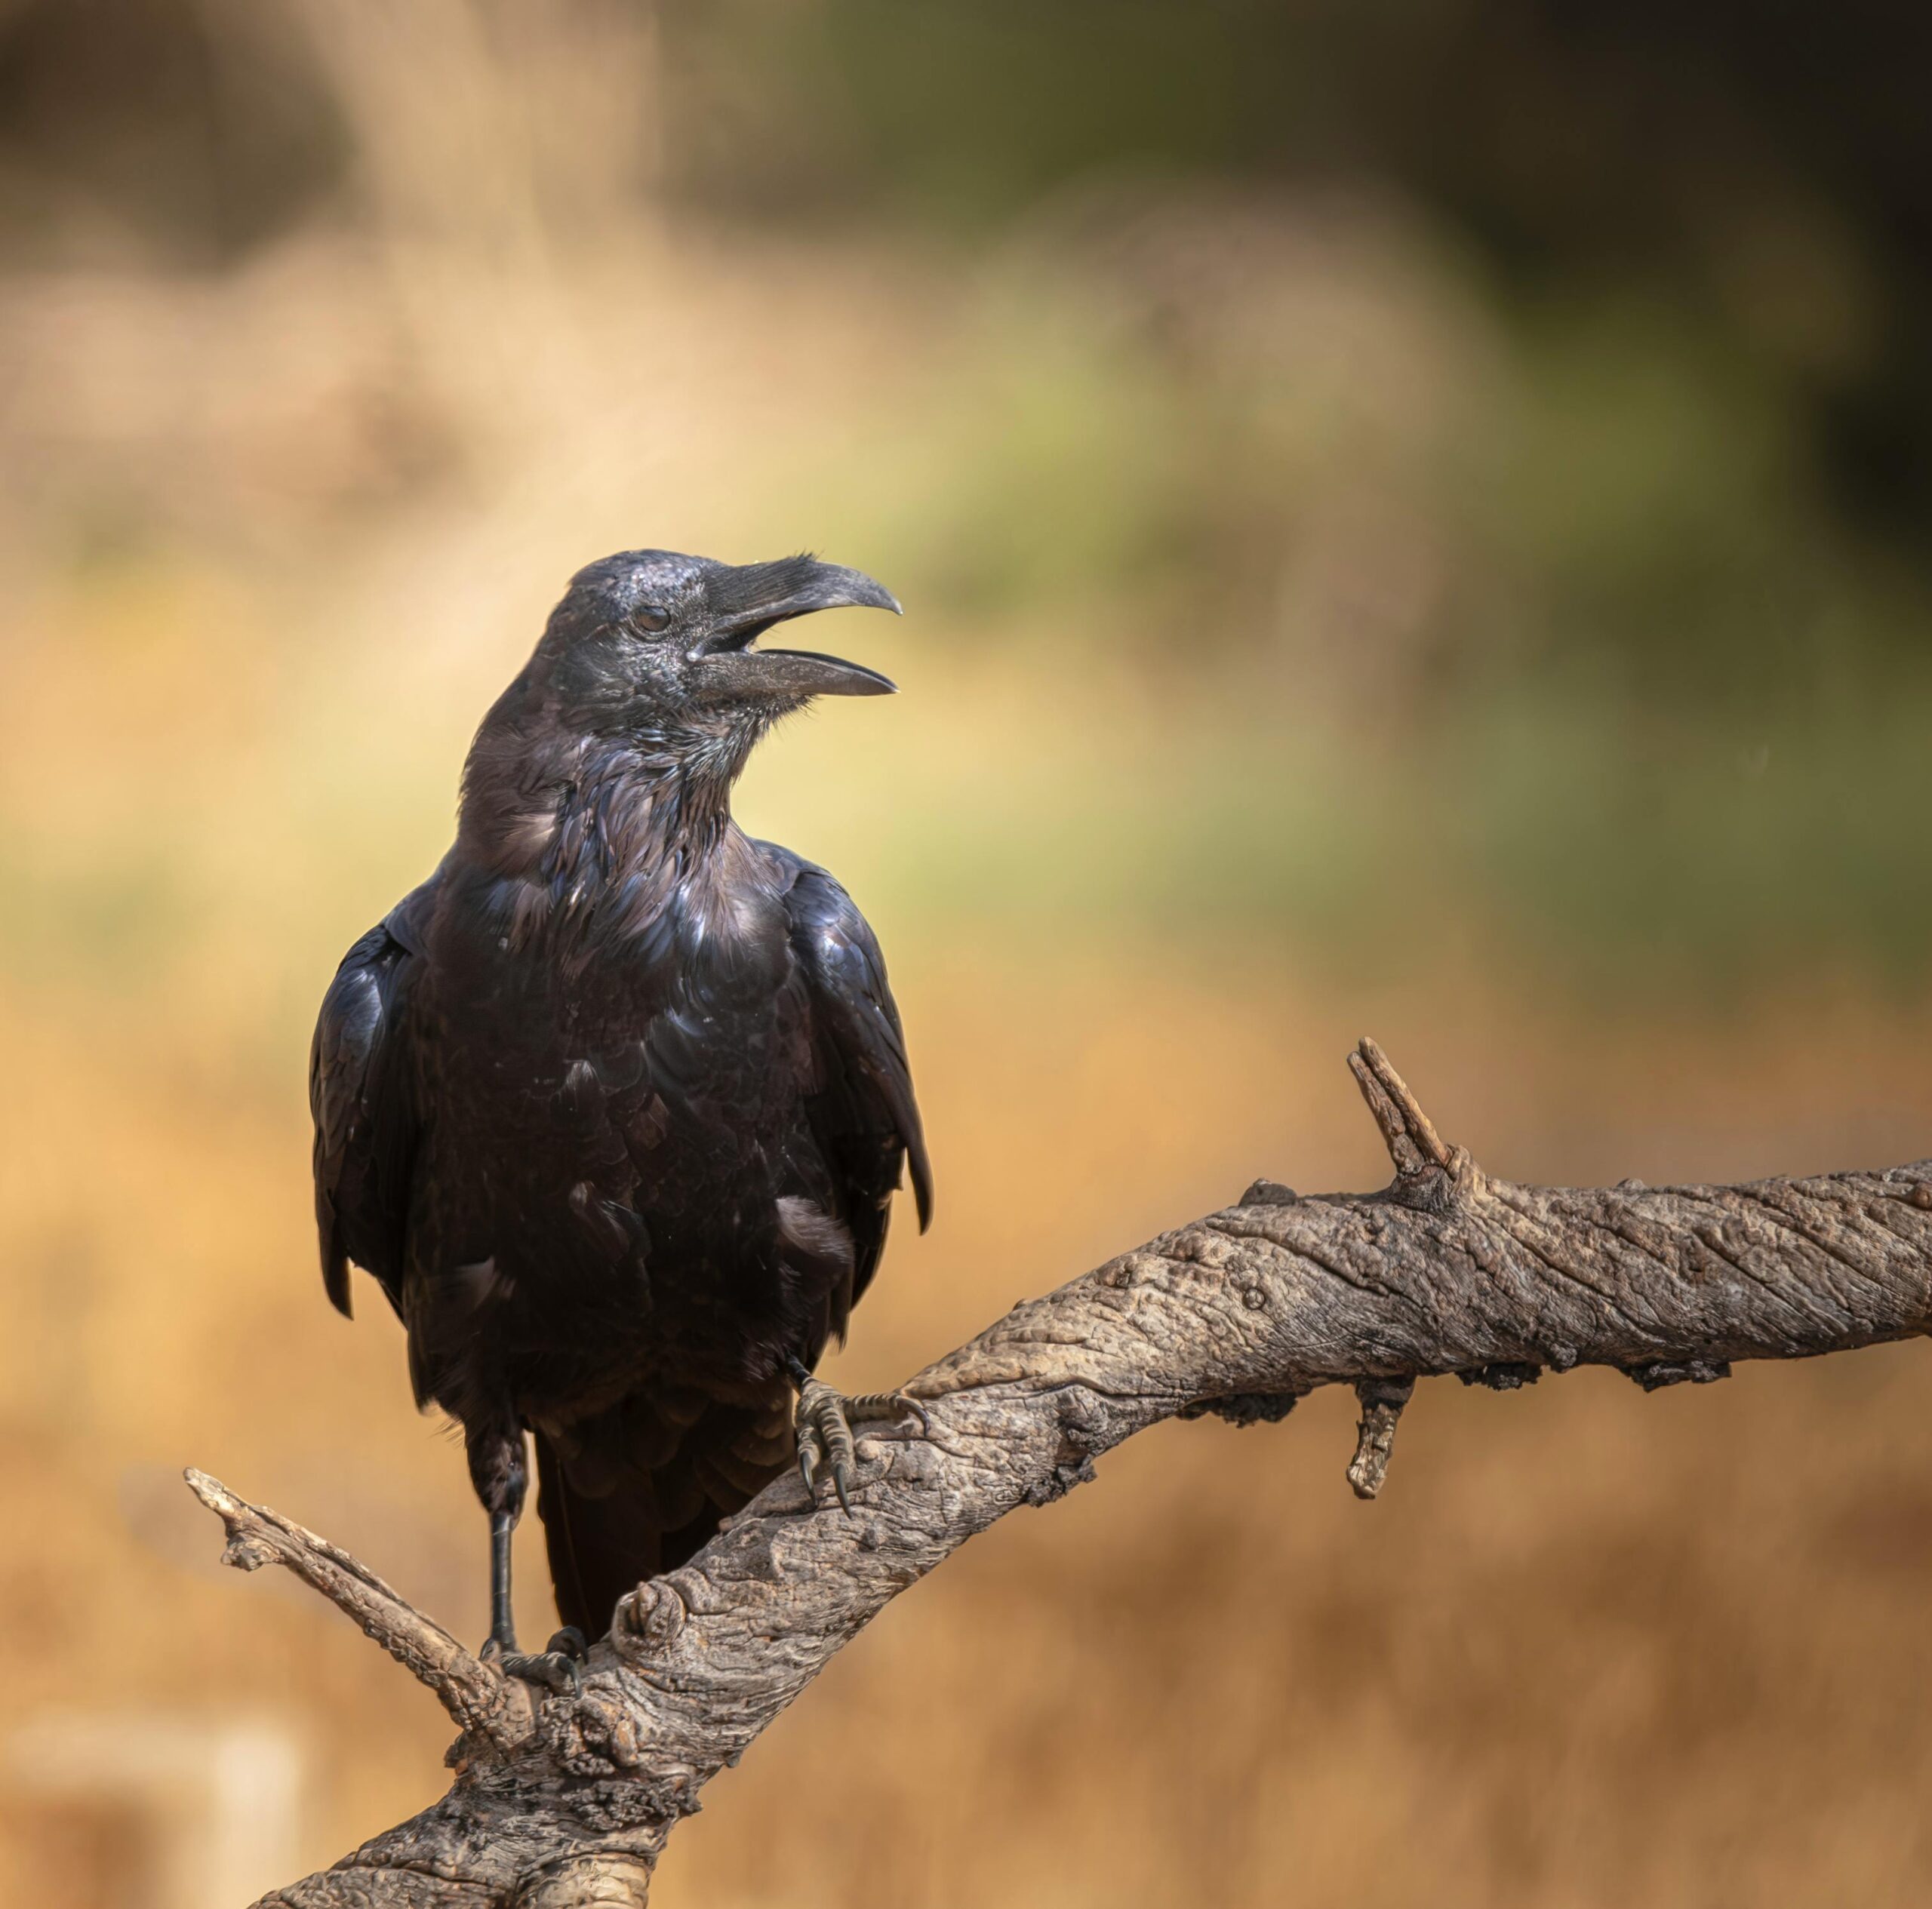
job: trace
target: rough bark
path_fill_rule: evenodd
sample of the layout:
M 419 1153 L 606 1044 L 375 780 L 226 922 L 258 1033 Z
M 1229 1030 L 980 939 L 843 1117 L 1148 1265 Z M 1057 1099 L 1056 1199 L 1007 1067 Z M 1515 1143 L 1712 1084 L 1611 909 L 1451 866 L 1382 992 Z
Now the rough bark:
M 460 1727 L 447 1797 L 324 1871 L 263 1899 L 288 1909 L 537 1909 L 644 1904 L 657 1855 L 707 1779 L 737 1758 L 875 1614 L 973 1536 L 1017 1506 L 1047 1505 L 1091 1475 L 1095 1456 L 1158 1420 L 1213 1412 L 1244 1423 L 1279 1418 L 1318 1385 L 1352 1384 L 1363 1407 L 1350 1483 L 1364 1497 L 1381 1487 L 1400 1413 L 1417 1378 L 1446 1374 L 1506 1390 L 1583 1363 L 1617 1366 L 1645 1388 L 1723 1378 L 1735 1360 L 1812 1356 L 1924 1333 L 1932 1312 L 1932 1160 L 1890 1170 L 1718 1187 L 1541 1188 L 1491 1179 L 1437 1133 L 1375 1045 L 1365 1041 L 1349 1062 L 1396 1166 L 1394 1182 L 1377 1194 L 1306 1196 L 1259 1181 L 1233 1207 L 1168 1233 L 1014 1311 L 908 1383 L 931 1420 L 863 1437 L 854 1517 L 811 1504 L 795 1478 L 768 1489 L 688 1566 L 638 1588 L 592 1657 L 580 1695 L 543 1697 L 501 1678 L 343 1552 L 196 1472 L 189 1483 L 228 1526 L 228 1562 L 285 1564 L 330 1598 L 437 1694 Z

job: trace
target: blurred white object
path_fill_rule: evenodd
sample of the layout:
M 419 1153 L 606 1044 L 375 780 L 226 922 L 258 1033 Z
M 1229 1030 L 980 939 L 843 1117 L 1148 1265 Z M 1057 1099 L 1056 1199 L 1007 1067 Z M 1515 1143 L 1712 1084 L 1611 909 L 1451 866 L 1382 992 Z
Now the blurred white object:
M 304 1759 L 296 1739 L 285 1727 L 259 1720 L 217 1720 L 176 1712 L 48 1712 L 11 1733 L 7 1744 L 8 1770 L 20 1801 L 38 1795 L 128 1813 L 148 1855 L 138 1898 L 141 1909 L 237 1909 L 292 1877 L 297 1867 L 297 1820 Z

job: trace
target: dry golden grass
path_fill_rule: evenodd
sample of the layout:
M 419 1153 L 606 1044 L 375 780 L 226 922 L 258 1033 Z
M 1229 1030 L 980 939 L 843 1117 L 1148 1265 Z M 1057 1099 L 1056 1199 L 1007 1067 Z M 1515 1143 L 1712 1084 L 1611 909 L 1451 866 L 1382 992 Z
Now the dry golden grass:
M 1915 1349 L 1905 1348 L 1647 1400 L 1623 1380 L 1586 1373 L 1512 1397 L 1425 1388 L 1383 1501 L 1360 1508 L 1343 1486 L 1349 1402 L 1324 1396 L 1275 1430 L 1169 1428 L 1124 1450 L 1062 1508 L 1009 1521 L 894 1609 L 712 1794 L 666 1863 L 667 1902 L 1205 1902 L 1734 1903 L 1923 1900 L 1932 1865 L 1915 1824 L 1931 1732 L 1918 1695 L 1932 1665 L 1919 1612 L 1932 1536 Z M 398 1330 L 369 1295 L 353 1328 L 328 1314 L 312 1271 L 297 1056 L 269 1080 L 212 1007 L 168 1022 L 54 985 L 11 998 L 0 1258 L 9 1268 L 0 1659 L 20 1718 L 54 1707 L 251 1711 L 285 1720 L 313 1754 L 303 1857 L 318 1863 L 435 1792 L 445 1726 L 433 1706 L 331 1612 L 274 1583 L 217 1573 L 215 1536 L 174 1478 L 183 1460 L 205 1464 L 351 1545 L 460 1631 L 481 1632 L 481 1532 L 456 1451 L 408 1407 Z M 980 951 L 915 945 L 900 966 L 943 1178 L 940 1223 L 927 1240 L 902 1237 L 844 1365 L 868 1382 L 900 1375 L 1028 1293 L 1273 1170 L 1306 1184 L 1372 1184 L 1383 1167 L 1337 1057 L 1360 1023 L 1378 1029 L 1455 1134 L 1501 1167 L 1546 1177 L 1703 1175 L 1910 1155 L 1932 1116 L 1924 1020 L 1811 997 L 1774 1001 L 1714 1037 L 1687 1027 L 1591 1028 L 1459 988 L 1447 998 L 1310 995 L 1260 967 L 1192 973 L 1095 948 L 1068 948 L 1038 973 Z M 91 1904 L 84 1866 L 24 1901 Z M 539 1560 L 526 1553 L 526 1623 L 543 1626 Z

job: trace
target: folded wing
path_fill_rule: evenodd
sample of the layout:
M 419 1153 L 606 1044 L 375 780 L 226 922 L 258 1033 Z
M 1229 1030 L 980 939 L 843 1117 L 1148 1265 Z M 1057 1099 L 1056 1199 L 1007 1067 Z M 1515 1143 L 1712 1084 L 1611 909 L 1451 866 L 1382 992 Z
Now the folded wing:
M 421 960 L 419 927 L 432 902 L 433 877 L 358 941 L 345 956 L 324 999 L 312 1044 L 309 1081 L 316 1215 L 324 1283 L 331 1302 L 346 1316 L 352 1312 L 349 1264 L 359 1264 L 373 1274 L 400 1314 L 411 1179 L 420 1129 L 415 1102 L 409 1001 Z
M 848 893 L 828 872 L 778 847 L 766 846 L 794 875 L 785 899 L 793 949 L 811 997 L 819 1076 L 808 1102 L 808 1116 L 823 1154 L 843 1185 L 854 1251 L 851 1290 L 835 1299 L 832 1326 L 842 1338 L 851 1308 L 869 1285 L 883 1252 L 891 1200 L 904 1170 L 909 1173 L 921 1231 L 929 1222 L 933 1199 L 931 1170 L 899 1016 L 876 938 Z

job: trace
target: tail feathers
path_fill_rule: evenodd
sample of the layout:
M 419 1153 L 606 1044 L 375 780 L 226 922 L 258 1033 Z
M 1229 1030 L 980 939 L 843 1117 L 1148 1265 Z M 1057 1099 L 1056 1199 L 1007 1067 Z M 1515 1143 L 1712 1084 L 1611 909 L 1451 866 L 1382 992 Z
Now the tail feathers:
M 554 1435 L 540 1431 L 535 1435 L 540 1512 L 560 1617 L 593 1640 L 608 1632 L 617 1601 L 643 1581 L 684 1563 L 715 1533 L 722 1520 L 743 1505 L 790 1462 L 792 1449 L 783 1413 L 708 1404 L 681 1428 L 674 1444 L 665 1437 L 666 1418 L 635 1397 L 614 1412 Z
M 646 1475 L 639 1489 L 613 1488 L 595 1497 L 588 1496 L 571 1488 L 563 1462 L 551 1440 L 540 1432 L 535 1440 L 539 1490 L 537 1503 L 559 1617 L 593 1640 L 606 1634 L 618 1598 L 662 1569 L 663 1539 L 658 1506 Z

